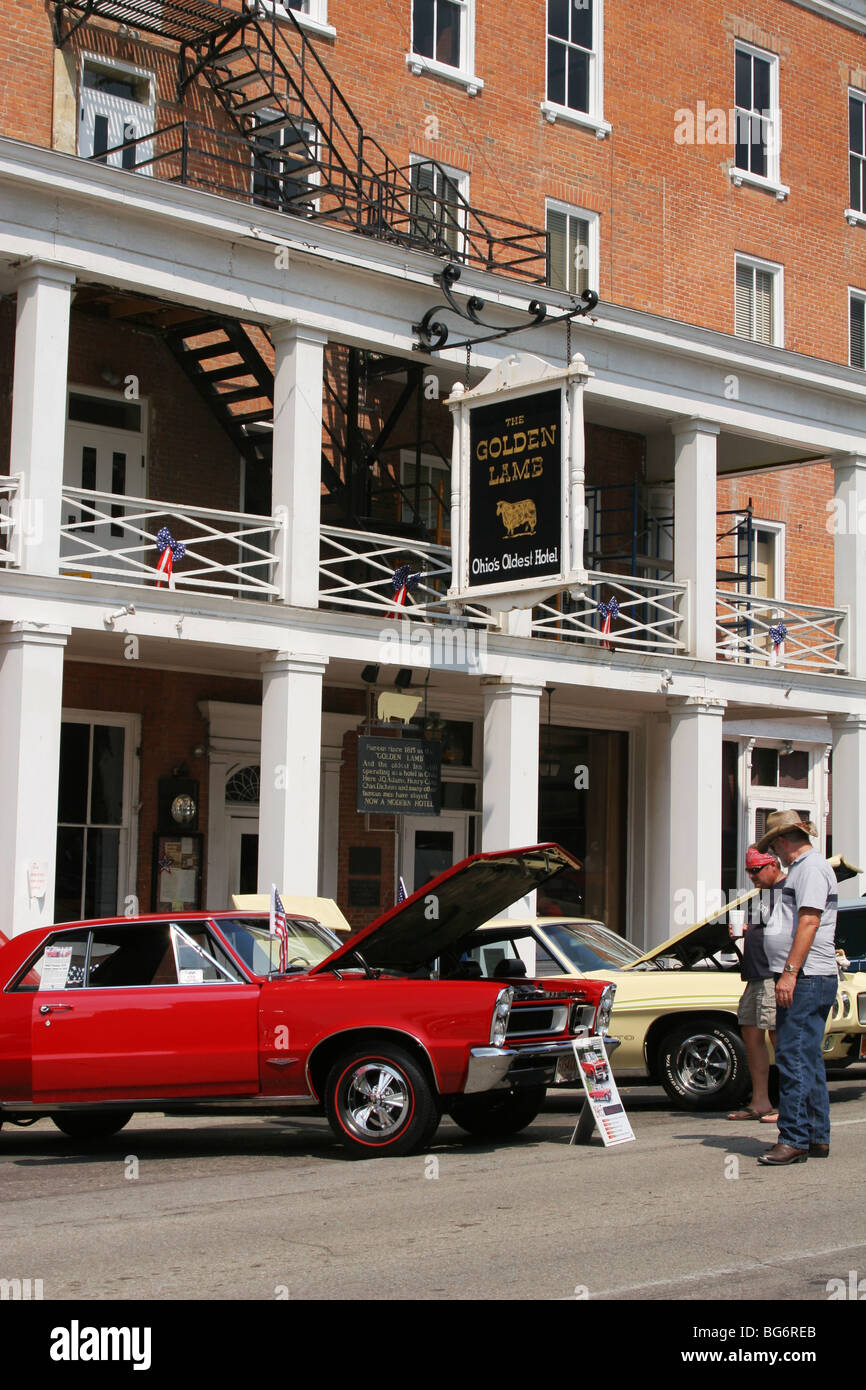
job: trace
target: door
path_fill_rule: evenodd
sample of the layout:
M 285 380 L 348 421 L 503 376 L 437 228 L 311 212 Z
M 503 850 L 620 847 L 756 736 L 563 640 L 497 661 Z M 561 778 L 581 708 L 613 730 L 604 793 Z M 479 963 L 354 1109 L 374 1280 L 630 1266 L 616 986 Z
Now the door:
M 229 901 L 224 905 L 229 908 L 231 894 L 254 894 L 258 892 L 257 883 L 259 820 L 257 813 L 253 815 L 230 815 L 229 820 L 228 847 L 229 859 L 229 881 L 228 885 Z
M 71 392 L 64 455 L 64 488 L 97 492 L 101 497 L 79 499 L 65 494 L 62 520 L 64 526 L 75 528 L 64 535 L 62 557 L 85 567 L 112 565 L 111 552 L 127 547 L 135 551 L 145 564 L 153 563 L 155 553 L 141 552 L 141 537 L 126 529 L 121 522 L 128 509 L 121 498 L 144 497 L 146 490 L 146 466 L 142 403 Z
M 438 874 L 468 856 L 468 816 L 459 814 L 441 814 L 437 816 L 423 817 L 404 816 L 403 821 L 402 875 L 408 892 L 416 891 Z
M 129 68 L 108 65 L 85 57 L 82 68 L 79 114 L 78 152 L 84 158 L 97 157 L 101 162 L 128 169 L 136 168 L 145 173 L 152 173 L 153 141 L 140 140 L 154 131 L 153 74 Z M 112 154 L 106 153 L 127 141 L 140 142 Z

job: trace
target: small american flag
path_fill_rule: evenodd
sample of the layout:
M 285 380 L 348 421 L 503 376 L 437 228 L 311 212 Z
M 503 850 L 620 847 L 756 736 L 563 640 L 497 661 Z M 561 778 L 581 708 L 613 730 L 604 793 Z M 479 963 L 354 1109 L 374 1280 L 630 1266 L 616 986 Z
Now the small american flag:
M 279 961 L 279 973 L 286 973 L 288 960 L 287 952 L 288 942 L 288 928 L 286 912 L 280 898 L 275 885 L 272 885 L 270 910 L 270 934 L 278 938 L 280 944 Z

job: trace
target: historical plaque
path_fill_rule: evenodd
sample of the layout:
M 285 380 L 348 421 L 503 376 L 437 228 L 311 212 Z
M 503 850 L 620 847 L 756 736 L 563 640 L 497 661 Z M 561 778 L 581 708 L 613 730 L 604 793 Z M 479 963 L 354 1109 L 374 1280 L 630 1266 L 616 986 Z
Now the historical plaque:
M 468 584 L 470 588 L 510 580 L 541 578 L 558 575 L 562 569 L 562 393 L 559 388 L 514 399 L 508 399 L 472 409 L 470 428 Z
M 439 815 L 441 801 L 441 742 L 435 741 L 374 737 L 360 737 L 358 743 L 357 810 L 362 813 L 387 814 Z

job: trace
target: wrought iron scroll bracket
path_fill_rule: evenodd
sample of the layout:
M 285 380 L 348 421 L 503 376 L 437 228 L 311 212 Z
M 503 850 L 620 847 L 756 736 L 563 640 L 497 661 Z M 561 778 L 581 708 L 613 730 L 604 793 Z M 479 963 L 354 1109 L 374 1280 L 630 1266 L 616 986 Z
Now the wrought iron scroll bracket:
M 462 304 L 457 301 L 451 289 L 461 277 L 461 268 L 454 264 L 449 264 L 433 277 L 447 302 L 433 306 L 413 328 L 418 337 L 414 345 L 417 351 L 434 352 L 440 351 L 446 346 L 457 349 L 502 338 L 540 326 L 569 321 L 590 313 L 598 303 L 598 294 L 593 290 L 587 289 L 574 299 L 570 308 L 560 314 L 550 315 L 543 301 L 536 299 L 530 301 L 523 312 L 527 315 L 525 322 L 500 327 L 480 317 L 486 302 L 473 294 Z M 475 336 L 453 341 L 449 341 L 449 327 L 436 316 L 449 311 L 459 319 L 487 331 Z

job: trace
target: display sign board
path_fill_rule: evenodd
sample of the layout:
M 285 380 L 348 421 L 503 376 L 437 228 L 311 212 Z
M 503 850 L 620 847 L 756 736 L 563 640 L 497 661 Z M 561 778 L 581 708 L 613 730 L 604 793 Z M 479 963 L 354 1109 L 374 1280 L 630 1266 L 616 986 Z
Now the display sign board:
M 441 742 L 428 740 L 378 737 L 360 737 L 358 743 L 357 812 L 372 814 L 388 814 L 439 815 L 441 803 Z
M 515 400 L 507 399 L 471 410 L 468 502 L 469 508 L 468 587 L 475 588 L 506 580 L 558 576 L 562 568 L 562 391 L 557 388 Z
M 468 393 L 457 383 L 448 402 L 455 420 L 452 462 L 452 581 L 448 599 L 482 601 L 493 611 L 532 606 L 561 589 L 587 582 L 583 556 L 585 498 L 582 392 L 589 373 L 584 360 L 577 354 L 566 368 L 555 368 L 530 355 L 509 357 Z
M 598 1036 L 573 1039 L 572 1045 L 580 1071 L 586 1097 L 585 1103 L 589 1108 L 605 1147 L 632 1141 L 635 1137 L 618 1092 L 602 1038 Z M 575 1131 L 575 1137 L 580 1126 L 579 1121 Z

